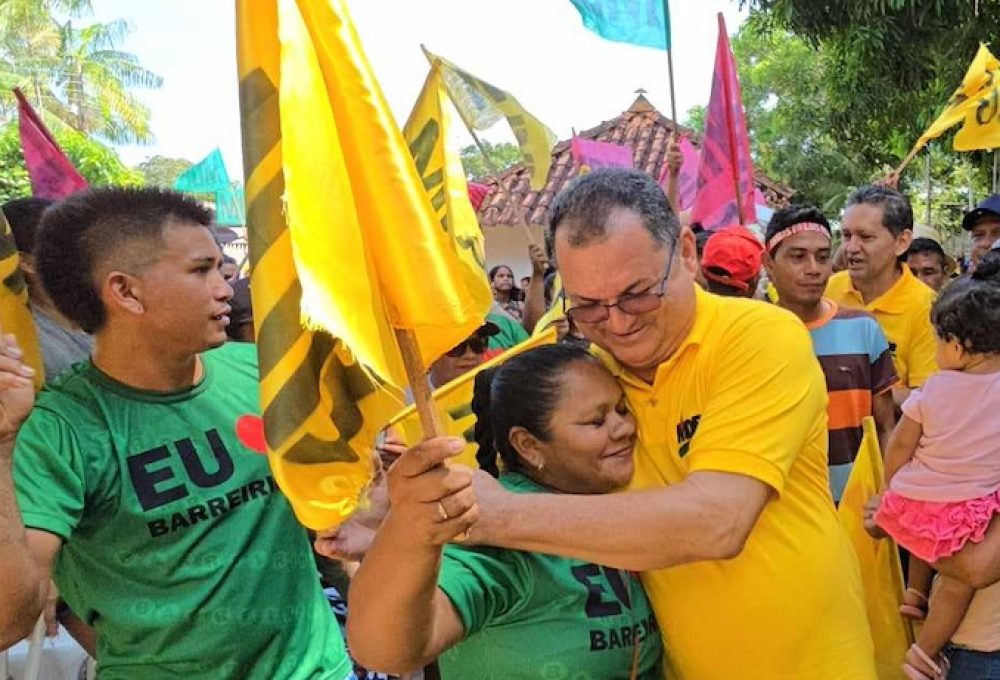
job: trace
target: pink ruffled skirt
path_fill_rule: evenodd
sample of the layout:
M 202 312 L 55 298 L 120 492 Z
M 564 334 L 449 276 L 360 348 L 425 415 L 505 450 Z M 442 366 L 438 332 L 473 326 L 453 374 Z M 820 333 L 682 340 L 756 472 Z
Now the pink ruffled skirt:
M 912 500 L 887 489 L 875 516 L 875 522 L 903 547 L 918 558 L 931 563 L 941 558 L 950 556 L 962 549 L 969 540 L 975 543 L 982 541 L 993 515 L 1000 509 L 1000 490 L 980 498 L 955 502 L 939 502 Z

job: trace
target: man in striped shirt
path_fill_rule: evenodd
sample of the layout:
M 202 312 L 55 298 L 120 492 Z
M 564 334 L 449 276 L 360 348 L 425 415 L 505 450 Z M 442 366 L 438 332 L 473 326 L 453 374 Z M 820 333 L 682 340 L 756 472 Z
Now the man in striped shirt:
M 764 263 L 771 281 L 778 291 L 778 305 L 798 315 L 810 331 L 816 353 L 826 378 L 828 393 L 830 486 L 834 501 L 839 501 L 862 439 L 862 420 L 868 416 L 874 416 L 883 450 L 895 423 L 892 389 L 899 382 L 893 363 L 888 341 L 874 317 L 862 310 L 843 308 L 822 295 L 832 272 L 830 227 L 822 213 L 813 206 L 795 206 L 775 212 L 766 231 Z

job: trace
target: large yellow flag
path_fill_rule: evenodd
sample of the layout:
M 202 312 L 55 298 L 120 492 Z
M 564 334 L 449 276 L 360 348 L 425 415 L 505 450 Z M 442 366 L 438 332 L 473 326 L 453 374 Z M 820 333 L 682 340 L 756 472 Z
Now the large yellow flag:
M 554 343 L 556 339 L 555 329 L 551 328 L 545 333 L 541 333 L 521 343 L 434 391 L 433 395 L 435 407 L 446 434 L 465 438 L 466 448 L 452 461 L 474 468 L 479 466 L 476 457 L 479 448 L 474 439 L 474 430 L 476 419 L 472 410 L 473 389 L 476 375 L 483 370 L 499 365 L 510 358 L 535 347 Z M 422 439 L 422 433 L 418 416 L 415 407 L 411 405 L 393 418 L 390 424 L 397 427 L 406 445 L 414 445 Z
M 465 122 L 474 130 L 487 130 L 502 118 L 506 118 L 519 144 L 524 162 L 530 173 L 530 186 L 536 190 L 545 185 L 551 164 L 551 152 L 558 140 L 555 134 L 530 113 L 510 94 L 472 75 L 444 59 L 424 50 L 432 65 L 439 65 L 450 97 Z
M 44 382 L 44 373 L 41 353 L 29 305 L 26 281 L 19 267 L 20 261 L 17 247 L 10 227 L 4 215 L 0 211 L 0 328 L 4 334 L 14 334 L 24 354 L 24 361 L 35 370 L 34 382 L 36 389 L 41 389 Z
M 452 250 L 459 255 L 466 287 L 475 303 L 477 309 L 488 310 L 493 300 L 487 274 L 483 234 L 468 196 L 468 189 L 461 158 L 447 142 L 452 122 L 440 67 L 433 64 L 424 85 L 404 128 L 403 133 L 443 232 L 450 241 Z
M 904 656 L 912 641 L 912 631 L 908 623 L 899 613 L 904 587 L 898 551 L 895 543 L 890 539 L 872 539 L 863 528 L 864 506 L 871 497 L 882 490 L 884 483 L 884 469 L 874 420 L 868 416 L 864 421 L 864 437 L 846 486 L 838 509 L 840 522 L 847 532 L 860 562 L 867 614 L 874 643 L 877 673 L 879 680 L 906 680 L 902 668 Z
M 965 151 L 1000 148 L 1000 63 L 985 44 L 981 45 L 961 84 L 949 100 L 944 110 L 937 119 L 920 138 L 916 147 L 922 147 L 930 140 L 936 138 L 955 125 L 965 122 L 954 139 L 954 150 Z
M 406 145 L 385 104 L 342 0 L 237 0 L 238 52 L 254 312 L 257 324 L 265 443 L 275 476 L 303 524 L 316 529 L 336 526 L 354 511 L 371 476 L 374 437 L 401 404 L 399 389 L 407 382 L 392 328 L 414 329 L 425 362 L 432 361 L 479 328 L 487 311 L 468 289 L 463 266 L 440 227 Z

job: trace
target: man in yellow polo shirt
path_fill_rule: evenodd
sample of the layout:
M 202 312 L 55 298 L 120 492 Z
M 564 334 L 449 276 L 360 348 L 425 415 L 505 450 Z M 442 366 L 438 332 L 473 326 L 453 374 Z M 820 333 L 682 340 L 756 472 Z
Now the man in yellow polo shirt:
M 918 387 L 937 369 L 935 360 L 936 342 L 929 311 L 937 294 L 914 276 L 908 267 L 898 259 L 907 252 L 912 237 L 913 213 L 908 199 L 896 190 L 879 186 L 868 186 L 857 190 L 848 200 L 842 221 L 843 243 L 849 269 L 834 274 L 827 285 L 826 296 L 842 306 L 863 309 L 872 314 L 879 323 L 889 342 L 901 386 L 894 389 L 894 400 L 899 406 L 912 389 Z
M 792 313 L 754 300 L 715 297 L 696 287 L 697 255 L 692 232 L 680 227 L 657 183 L 639 171 L 601 169 L 578 179 L 551 206 L 551 238 L 567 298 L 568 315 L 597 347 L 623 386 L 638 423 L 635 475 L 629 492 L 594 496 L 507 493 L 483 477 L 475 481 L 479 516 L 472 539 L 512 548 L 552 553 L 641 572 L 666 646 L 668 677 L 684 680 L 832 680 L 875 679 L 873 647 L 863 607 L 858 562 L 837 520 L 828 487 L 825 383 L 806 329 Z M 584 437 L 590 424 L 575 423 Z M 611 594 L 594 591 L 593 598 L 608 598 Z

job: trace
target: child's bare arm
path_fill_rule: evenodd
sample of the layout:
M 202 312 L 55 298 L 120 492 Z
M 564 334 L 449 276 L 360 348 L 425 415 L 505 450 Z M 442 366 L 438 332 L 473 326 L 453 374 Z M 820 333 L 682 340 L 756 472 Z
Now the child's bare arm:
M 886 476 L 887 484 L 901 467 L 910 460 L 915 452 L 922 433 L 922 425 L 903 414 L 898 422 L 890 437 L 885 458 Z

